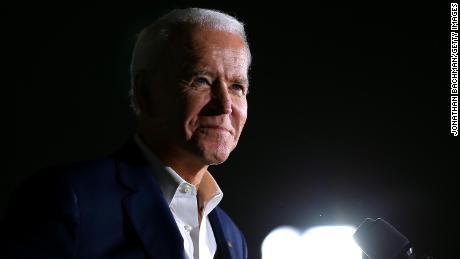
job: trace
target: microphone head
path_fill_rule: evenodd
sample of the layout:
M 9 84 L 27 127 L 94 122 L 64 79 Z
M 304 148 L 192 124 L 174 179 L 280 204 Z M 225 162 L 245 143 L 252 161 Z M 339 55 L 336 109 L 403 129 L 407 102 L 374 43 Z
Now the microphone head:
M 410 249 L 410 243 L 408 239 L 387 222 L 380 218 L 375 219 L 367 218 L 360 225 L 353 235 L 353 238 L 367 256 L 372 259 L 396 259 L 403 253 Z

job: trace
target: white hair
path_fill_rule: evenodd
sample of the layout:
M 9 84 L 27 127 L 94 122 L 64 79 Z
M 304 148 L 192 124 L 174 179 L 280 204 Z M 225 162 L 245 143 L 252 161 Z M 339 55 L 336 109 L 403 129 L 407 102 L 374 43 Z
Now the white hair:
M 132 56 L 130 69 L 131 75 L 131 88 L 129 93 L 131 100 L 131 106 L 134 112 L 137 116 L 141 113 L 135 95 L 135 78 L 138 72 L 144 70 L 151 70 L 158 69 L 161 65 L 162 61 L 161 56 L 170 41 L 171 35 L 178 25 L 197 25 L 216 30 L 234 33 L 240 36 L 246 47 L 248 58 L 248 64 L 250 64 L 251 56 L 243 23 L 239 21 L 235 18 L 229 15 L 219 11 L 199 8 L 188 8 L 184 9 L 176 9 L 164 15 L 151 24 L 144 28 L 140 33 L 135 44 Z

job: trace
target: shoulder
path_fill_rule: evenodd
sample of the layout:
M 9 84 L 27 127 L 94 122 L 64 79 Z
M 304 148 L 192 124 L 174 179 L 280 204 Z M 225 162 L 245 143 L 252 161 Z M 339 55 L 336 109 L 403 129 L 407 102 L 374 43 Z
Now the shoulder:
M 92 187 L 89 183 L 94 182 L 92 183 L 103 182 L 104 177 L 107 181 L 110 177 L 110 175 L 114 175 L 116 166 L 114 160 L 107 157 L 92 160 L 82 161 L 46 167 L 39 170 L 24 180 L 19 187 L 18 190 L 23 191 L 34 190 L 38 188 L 42 190 L 46 189 L 59 191 L 65 188 L 70 189 L 78 189 L 84 185 L 86 189 L 90 189 Z
M 11 196 L 10 204 L 23 204 L 26 200 L 30 202 L 37 199 L 41 200 L 46 199 L 49 203 L 55 199 L 72 199 L 75 195 L 75 189 L 81 188 L 80 186 L 89 184 L 87 182 L 93 182 L 99 178 L 103 178 L 109 174 L 113 174 L 115 167 L 115 162 L 109 158 L 101 158 L 92 160 L 77 162 L 61 165 L 47 167 L 39 170 L 22 181 L 18 187 L 16 188 Z M 45 203 L 40 202 L 42 207 Z
M 88 192 L 99 189 L 100 183 L 108 184 L 115 181 L 115 175 L 116 167 L 114 159 L 107 157 L 96 159 L 76 162 L 43 168 L 24 179 L 14 190 L 10 197 L 8 205 L 8 210 L 19 211 L 23 212 L 23 208 L 36 209 L 39 211 L 48 206 L 52 209 L 69 206 L 77 202 L 78 194 L 83 191 Z
M 105 185 L 98 189 L 91 183 L 101 179 L 115 173 L 110 173 L 115 166 L 113 160 L 105 158 L 50 167 L 40 170 L 22 182 L 15 190 L 10 197 L 8 205 L 4 215 L 0 221 L 0 252 L 11 253 L 23 258 L 70 258 L 74 255 L 81 229 L 82 219 L 90 210 L 83 206 L 94 200 L 101 200 L 98 195 L 104 192 Z M 19 249 L 23 246 L 29 249 Z
M 41 170 L 31 177 L 33 178 L 36 177 L 40 178 L 43 177 L 51 177 L 64 180 L 64 181 L 77 182 L 81 179 L 82 180 L 93 178 L 103 177 L 108 174 L 112 174 L 116 169 L 116 164 L 114 159 L 110 157 L 104 157 L 95 159 L 82 161 L 48 167 Z

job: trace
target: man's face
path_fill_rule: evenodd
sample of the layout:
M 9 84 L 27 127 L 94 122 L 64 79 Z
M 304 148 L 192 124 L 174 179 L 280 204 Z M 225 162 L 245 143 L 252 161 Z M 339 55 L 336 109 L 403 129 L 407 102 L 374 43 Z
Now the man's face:
M 153 95 L 151 104 L 155 120 L 161 125 L 164 144 L 168 145 L 169 152 L 179 152 L 208 165 L 222 163 L 227 159 L 230 153 L 236 146 L 247 117 L 247 104 L 246 95 L 248 91 L 248 79 L 247 75 L 249 63 L 247 52 L 243 40 L 236 34 L 197 27 L 195 27 L 190 31 L 182 34 L 174 39 L 171 48 L 170 60 L 165 64 L 165 74 Z

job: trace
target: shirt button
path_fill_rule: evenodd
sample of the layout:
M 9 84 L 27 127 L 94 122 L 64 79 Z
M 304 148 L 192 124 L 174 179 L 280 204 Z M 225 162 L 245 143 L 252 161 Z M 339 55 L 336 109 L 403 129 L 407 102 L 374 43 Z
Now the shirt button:
M 192 230 L 192 226 L 188 225 L 184 225 L 184 229 L 188 232 L 190 232 Z
M 190 185 L 186 184 L 181 188 L 181 192 L 186 193 L 191 193 L 192 189 L 192 187 Z

